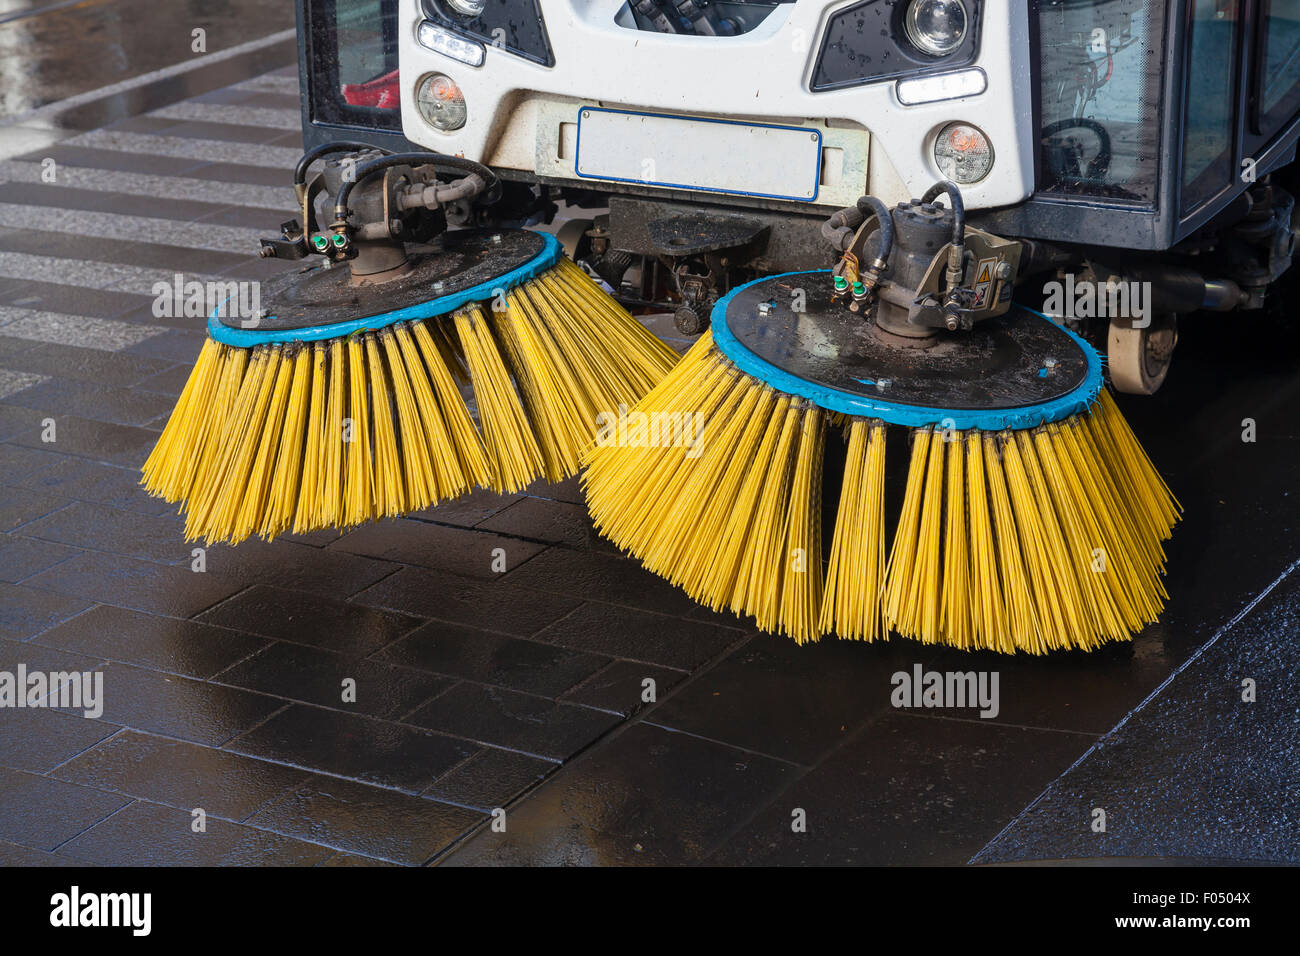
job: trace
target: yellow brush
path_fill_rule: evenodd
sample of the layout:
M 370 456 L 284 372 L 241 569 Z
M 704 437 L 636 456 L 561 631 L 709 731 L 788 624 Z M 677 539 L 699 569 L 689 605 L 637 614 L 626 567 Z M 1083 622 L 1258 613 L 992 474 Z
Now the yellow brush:
M 772 304 L 815 273 L 745 285 L 719 303 L 708 332 L 630 414 L 650 417 L 685 416 L 699 425 L 692 442 L 661 442 L 655 448 L 602 440 L 588 453 L 584 485 L 594 523 L 617 544 L 712 609 L 753 616 L 762 630 L 784 633 L 801 643 L 829 634 L 870 641 L 895 633 L 927 643 L 1033 654 L 1123 640 L 1158 617 L 1166 598 L 1163 550 L 1181 511 L 1102 384 L 1100 359 L 1083 341 L 1024 309 L 1004 324 L 1032 344 L 1042 338 L 1069 360 L 1047 359 L 1032 377 L 1050 383 L 1059 374 L 1059 396 L 1037 404 L 944 409 L 863 397 L 887 394 L 885 379 L 830 384 L 799 378 L 777 365 L 818 362 L 828 347 L 793 315 L 772 311 Z M 821 463 L 828 430 L 844 432 L 847 456 L 832 538 L 824 555 L 821 540 Z M 889 424 L 908 428 L 912 440 L 907 476 L 889 545 L 886 524 L 886 432 Z M 740 324 L 764 330 L 745 343 L 728 322 L 748 296 L 770 320 L 746 314 Z M 912 367 L 948 359 L 931 359 L 908 357 Z
M 540 477 L 554 482 L 577 472 L 580 454 L 594 437 L 600 412 L 637 401 L 667 373 L 677 358 L 561 253 L 553 237 L 540 235 L 540 252 L 522 267 L 418 306 L 325 327 L 235 329 L 210 318 L 209 337 L 157 445 L 144 466 L 142 483 L 148 491 L 183 506 L 187 538 L 218 542 L 349 525 L 424 508 L 483 486 L 501 492 L 516 492 Z M 461 393 L 463 384 L 471 388 L 478 421 Z

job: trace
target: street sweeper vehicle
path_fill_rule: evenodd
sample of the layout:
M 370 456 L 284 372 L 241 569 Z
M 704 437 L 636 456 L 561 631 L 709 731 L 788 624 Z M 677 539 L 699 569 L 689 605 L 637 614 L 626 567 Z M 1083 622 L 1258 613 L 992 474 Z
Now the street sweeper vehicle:
M 398 515 L 485 486 L 507 491 L 579 471 L 597 529 L 703 603 L 805 642 L 827 634 L 870 640 L 893 634 L 960 647 L 1041 653 L 1129 639 L 1163 609 L 1164 547 L 1181 510 L 1122 417 L 1110 391 L 1151 394 L 1165 380 L 1182 313 L 1258 309 L 1292 259 L 1295 204 L 1286 187 L 1300 129 L 1300 0 L 1037 0 L 298 0 L 305 153 L 293 176 L 300 214 L 262 254 L 306 263 L 263 291 L 264 316 L 210 318 L 211 338 L 144 473 L 148 489 L 184 505 L 191 537 L 230 541 Z M 680 331 L 700 337 L 679 363 L 619 305 L 671 308 Z M 837 501 L 824 545 L 822 499 Z M 895 489 L 886 462 L 907 462 Z

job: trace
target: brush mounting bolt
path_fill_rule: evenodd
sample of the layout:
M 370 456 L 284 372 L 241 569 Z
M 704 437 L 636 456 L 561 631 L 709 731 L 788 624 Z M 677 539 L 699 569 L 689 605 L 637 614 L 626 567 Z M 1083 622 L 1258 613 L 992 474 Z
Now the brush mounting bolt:
M 878 390 L 884 390 L 889 388 L 892 384 L 892 380 L 888 378 L 881 378 L 876 380 L 875 385 Z
M 1048 370 L 1057 368 L 1059 364 L 1058 360 L 1054 357 L 1049 357 L 1044 360 L 1044 365 Z
M 769 301 L 763 302 L 758 305 L 758 313 L 765 316 L 770 315 L 773 308 L 773 303 Z

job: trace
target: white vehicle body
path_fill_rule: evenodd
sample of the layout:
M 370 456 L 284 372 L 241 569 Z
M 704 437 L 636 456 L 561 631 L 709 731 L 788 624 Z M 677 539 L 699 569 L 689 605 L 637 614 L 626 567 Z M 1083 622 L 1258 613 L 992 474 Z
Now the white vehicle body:
M 1033 193 L 1035 139 L 1032 121 L 1032 76 L 1027 5 L 1006 0 L 983 1 L 977 57 L 960 70 L 981 70 L 987 82 L 982 93 L 912 106 L 899 100 L 897 78 L 828 91 L 813 91 L 810 77 L 829 18 L 859 0 L 800 0 L 779 6 L 751 32 L 727 38 L 642 32 L 619 24 L 626 0 L 539 0 L 555 62 L 549 67 L 489 45 L 482 66 L 471 66 L 420 45 L 415 34 L 423 15 L 419 0 L 401 0 L 398 32 L 403 130 L 407 138 L 433 151 L 479 158 L 494 168 L 524 171 L 548 181 L 618 191 L 621 179 L 706 198 L 730 192 L 759 196 L 779 195 L 736 184 L 766 184 L 787 175 L 795 185 L 779 197 L 818 209 L 850 205 L 865 192 L 893 203 L 921 193 L 942 176 L 933 156 L 934 139 L 945 125 L 958 121 L 976 125 L 990 141 L 995 161 L 984 179 L 961 187 L 968 210 L 1019 204 Z M 631 159 L 605 113 L 579 135 L 584 108 L 744 123 L 755 148 L 737 148 L 744 136 L 703 124 L 676 124 L 657 119 L 634 148 L 644 153 L 640 177 L 623 175 Z M 414 98 L 419 81 L 432 71 L 450 76 L 463 91 L 469 119 L 461 129 L 445 133 L 425 123 Z M 792 127 L 808 131 L 821 156 L 815 185 L 783 167 L 798 150 L 788 136 L 759 127 Z M 695 167 L 692 182 L 662 173 Z M 579 170 L 577 157 L 584 150 L 592 169 Z

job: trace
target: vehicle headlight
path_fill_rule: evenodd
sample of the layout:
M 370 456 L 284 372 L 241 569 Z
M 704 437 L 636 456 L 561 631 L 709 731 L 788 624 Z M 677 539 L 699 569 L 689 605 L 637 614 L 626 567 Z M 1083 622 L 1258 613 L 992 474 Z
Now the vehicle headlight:
M 468 18 L 472 18 L 477 17 L 482 14 L 485 6 L 485 0 L 446 0 L 448 6 L 456 13 Z
M 959 0 L 912 0 L 904 15 L 904 26 L 908 38 L 921 52 L 935 56 L 945 56 L 955 51 L 965 38 L 967 29 L 967 16 L 964 4 Z
M 970 184 L 983 179 L 991 168 L 994 158 L 992 147 L 984 133 L 972 125 L 961 123 L 951 123 L 940 130 L 934 145 L 934 156 L 937 166 L 945 177 L 959 184 Z
M 420 114 L 427 123 L 440 131 L 448 132 L 464 127 L 467 117 L 467 109 L 462 90 L 447 76 L 440 73 L 431 73 L 421 78 L 416 87 L 416 101 Z

